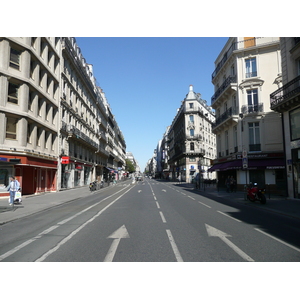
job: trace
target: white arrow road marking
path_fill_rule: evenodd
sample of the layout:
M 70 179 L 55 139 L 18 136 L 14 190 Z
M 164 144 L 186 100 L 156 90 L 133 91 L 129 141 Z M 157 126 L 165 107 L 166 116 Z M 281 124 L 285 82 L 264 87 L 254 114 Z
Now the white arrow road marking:
M 253 262 L 254 260 L 240 249 L 234 244 L 229 240 L 225 237 L 231 237 L 231 236 L 213 227 L 206 224 L 205 224 L 208 235 L 212 237 L 218 237 L 224 242 L 231 248 L 239 255 L 245 260 Z
M 138 193 L 142 192 L 140 191 L 142 190 L 138 190 Z
M 104 262 L 112 262 L 117 249 L 120 241 L 123 238 L 130 238 L 126 228 L 124 224 L 123 226 L 122 226 L 109 236 L 106 238 L 110 238 L 114 239 L 110 248 L 104 260 Z
M 67 242 L 73 237 L 82 229 L 87 225 L 93 221 L 99 216 L 107 209 L 120 199 L 123 196 L 130 191 L 133 187 L 133 186 L 126 191 L 110 203 L 106 206 L 94 216 L 90 219 L 84 223 L 75 230 L 73 231 L 56 245 L 55 247 L 51 249 L 43 255 L 38 259 L 37 258 L 36 262 L 40 262 L 45 260 L 49 255 L 53 253 L 57 250 L 64 244 Z M 91 208 L 112 196 L 112 195 L 91 206 L 89 207 Z M 124 190 L 123 188 L 121 191 Z M 117 193 L 113 194 L 114 195 Z
M 166 190 L 164 189 L 161 191 L 166 192 Z

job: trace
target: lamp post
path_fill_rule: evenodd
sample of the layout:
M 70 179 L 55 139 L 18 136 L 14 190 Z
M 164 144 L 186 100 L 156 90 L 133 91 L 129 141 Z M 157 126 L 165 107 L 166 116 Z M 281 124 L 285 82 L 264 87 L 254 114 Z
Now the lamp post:
M 246 149 L 244 149 L 243 141 L 243 137 L 242 132 L 244 131 L 243 124 L 243 113 L 240 113 L 239 116 L 241 120 L 241 135 L 240 133 L 241 139 L 241 145 L 242 161 L 242 167 L 245 171 L 246 184 L 247 186 L 247 176 L 248 162 L 247 153 Z

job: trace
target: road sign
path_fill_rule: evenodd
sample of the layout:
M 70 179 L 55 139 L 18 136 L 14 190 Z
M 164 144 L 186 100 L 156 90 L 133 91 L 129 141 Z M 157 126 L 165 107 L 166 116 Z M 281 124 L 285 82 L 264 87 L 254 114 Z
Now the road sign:
M 245 158 L 247 158 L 247 153 L 246 149 L 243 149 L 242 153 L 242 157 Z
M 242 160 L 243 169 L 244 169 L 248 168 L 248 158 L 247 157 L 243 157 Z

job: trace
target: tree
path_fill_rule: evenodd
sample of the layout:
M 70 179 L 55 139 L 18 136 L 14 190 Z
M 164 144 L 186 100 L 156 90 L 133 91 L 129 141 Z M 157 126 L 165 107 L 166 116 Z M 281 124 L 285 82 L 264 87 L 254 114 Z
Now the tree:
M 132 162 L 131 160 L 127 159 L 126 160 L 126 170 L 130 173 L 136 172 L 135 171 L 135 166 Z

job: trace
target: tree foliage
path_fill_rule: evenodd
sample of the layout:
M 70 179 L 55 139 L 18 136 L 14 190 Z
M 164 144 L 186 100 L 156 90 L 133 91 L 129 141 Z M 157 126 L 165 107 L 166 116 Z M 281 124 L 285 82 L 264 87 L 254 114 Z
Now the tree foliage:
M 130 173 L 136 172 L 135 171 L 135 165 L 128 159 L 126 159 L 126 170 Z

